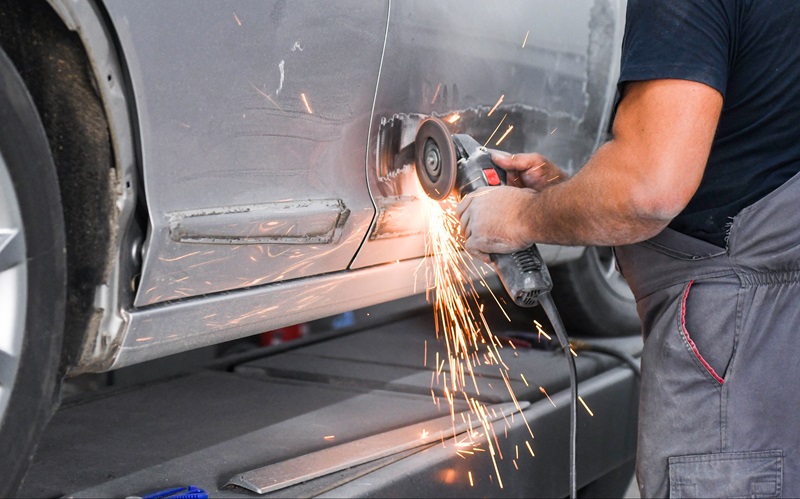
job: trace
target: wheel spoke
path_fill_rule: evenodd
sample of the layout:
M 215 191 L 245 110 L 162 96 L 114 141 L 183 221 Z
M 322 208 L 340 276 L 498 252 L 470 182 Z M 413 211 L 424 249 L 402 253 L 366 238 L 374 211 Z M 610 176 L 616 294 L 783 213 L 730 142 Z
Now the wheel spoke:
M 19 231 L 3 229 L 0 229 L 0 273 L 18 265 L 24 261 L 24 241 Z

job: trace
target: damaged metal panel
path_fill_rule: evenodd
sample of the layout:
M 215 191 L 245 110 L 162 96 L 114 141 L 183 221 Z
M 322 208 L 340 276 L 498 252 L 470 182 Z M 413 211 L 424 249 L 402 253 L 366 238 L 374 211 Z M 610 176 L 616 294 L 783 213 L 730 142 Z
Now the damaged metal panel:
M 319 244 L 334 244 L 338 242 L 350 212 L 341 200 L 308 200 L 306 201 L 292 201 L 171 213 L 169 217 L 170 236 L 174 241 L 188 243 L 229 244 L 291 244 L 296 245 Z
M 483 2 L 406 0 L 392 3 L 385 51 L 370 134 L 367 174 L 371 196 L 378 209 L 392 199 L 417 197 L 418 210 L 425 211 L 425 195 L 417 184 L 410 147 L 422 116 L 437 116 L 448 122 L 452 132 L 470 134 L 486 146 L 514 152 L 533 151 L 542 153 L 573 174 L 604 139 L 615 91 L 615 78 L 623 27 L 624 5 L 618 0 L 580 0 L 565 3 L 548 0 L 522 0 L 497 3 Z M 350 268 L 359 268 L 385 261 L 386 255 L 421 256 L 425 253 L 424 235 L 415 231 L 416 221 L 407 216 L 405 229 L 395 224 L 392 233 L 397 237 L 371 237 L 364 243 Z M 557 247 L 542 248 L 548 261 L 561 252 Z M 369 233 L 376 234 L 382 221 L 378 217 Z
M 127 62 L 136 105 L 144 183 L 150 226 L 143 250 L 144 260 L 134 304 L 142 306 L 344 270 L 366 237 L 375 212 L 364 178 L 366 145 L 388 16 L 388 2 L 340 0 L 326 1 L 242 0 L 225 4 L 212 0 L 136 1 L 104 0 Z M 299 206 L 297 215 L 270 221 L 289 222 L 296 218 L 299 226 L 279 236 L 269 230 L 251 238 L 220 221 L 226 218 L 258 228 L 255 220 L 241 214 L 175 217 L 218 207 L 280 205 Z M 301 205 L 307 200 L 339 200 L 350 214 L 312 215 Z

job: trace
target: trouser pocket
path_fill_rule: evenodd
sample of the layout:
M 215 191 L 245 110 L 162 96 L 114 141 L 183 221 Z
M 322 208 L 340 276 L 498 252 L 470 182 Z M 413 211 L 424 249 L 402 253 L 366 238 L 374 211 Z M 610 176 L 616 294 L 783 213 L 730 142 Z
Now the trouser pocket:
M 745 497 L 756 498 L 781 497 L 783 474 L 783 450 L 778 450 L 765 451 L 718 453 L 699 455 L 676 456 L 669 458 L 669 489 L 671 498 L 706 498 L 719 497 L 734 498 Z

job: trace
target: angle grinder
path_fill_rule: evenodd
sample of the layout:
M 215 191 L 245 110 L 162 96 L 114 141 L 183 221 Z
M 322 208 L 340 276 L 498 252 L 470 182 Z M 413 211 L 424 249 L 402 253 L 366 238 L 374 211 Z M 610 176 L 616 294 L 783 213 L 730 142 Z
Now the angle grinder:
M 483 186 L 497 186 L 505 184 L 506 172 L 492 163 L 490 153 L 469 135 L 463 134 L 451 135 L 443 122 L 435 118 L 427 118 L 419 126 L 415 141 L 416 171 L 421 184 L 428 196 L 435 200 L 443 200 L 453 193 L 460 199 Z M 569 367 L 570 387 L 570 434 L 569 455 L 570 497 L 577 498 L 577 480 L 576 476 L 578 383 L 575 361 L 570 351 L 570 342 L 551 295 L 552 279 L 537 247 L 533 244 L 530 248 L 510 254 L 491 254 L 490 258 L 508 294 L 517 305 L 530 307 L 541 304 L 553 327 Z
M 506 173 L 492 162 L 490 153 L 468 134 L 451 135 L 446 125 L 439 119 L 427 118 L 419 126 L 415 142 L 416 171 L 424 192 L 434 200 L 442 200 L 455 193 L 460 201 L 465 196 L 481 187 L 505 185 Z M 509 254 L 491 254 L 490 258 L 508 294 L 516 304 L 525 307 L 535 306 L 539 301 L 539 297 L 552 289 L 552 279 L 537 247 L 534 245 L 527 249 Z

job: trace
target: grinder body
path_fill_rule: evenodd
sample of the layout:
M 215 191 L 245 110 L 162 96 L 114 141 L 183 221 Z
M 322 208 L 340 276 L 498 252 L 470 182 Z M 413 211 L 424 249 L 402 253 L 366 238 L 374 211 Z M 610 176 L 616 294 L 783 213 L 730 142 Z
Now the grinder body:
M 415 143 L 416 172 L 424 191 L 434 200 L 442 200 L 454 193 L 461 199 L 481 187 L 503 185 L 506 177 L 505 171 L 493 164 L 489 152 L 470 136 L 465 134 L 451 135 L 446 125 L 436 118 L 426 118 L 418 128 Z M 537 247 L 534 245 L 527 249 L 510 254 L 492 254 L 490 258 L 508 294 L 517 305 L 531 307 L 537 305 L 540 295 L 552 290 L 552 279 Z
M 536 306 L 540 295 L 552 289 L 552 279 L 537 247 L 534 245 L 526 249 L 510 254 L 491 254 L 490 258 L 500 279 L 509 295 L 516 304 L 525 307 Z M 483 186 L 496 186 L 505 184 L 506 172 L 492 163 L 490 154 L 469 135 L 459 134 L 452 136 L 457 158 L 455 189 L 459 199 Z

